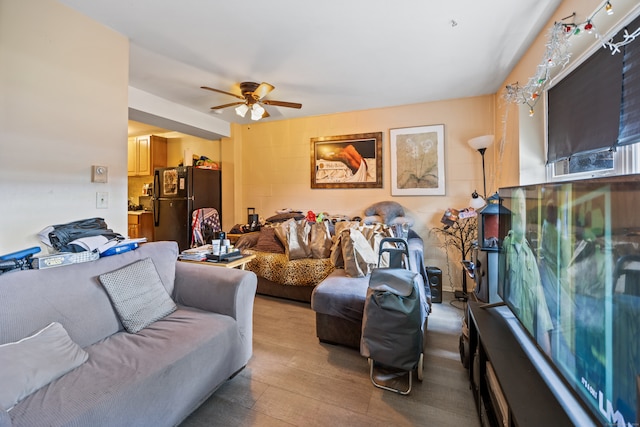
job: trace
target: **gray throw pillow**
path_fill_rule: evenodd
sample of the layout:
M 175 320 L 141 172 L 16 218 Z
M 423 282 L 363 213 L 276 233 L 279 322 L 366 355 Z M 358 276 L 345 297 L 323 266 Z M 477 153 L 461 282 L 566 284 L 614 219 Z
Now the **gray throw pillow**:
M 88 358 L 88 354 L 73 341 L 60 323 L 54 322 L 43 329 L 28 337 L 24 338 L 19 341 L 0 345 L 0 407 L 10 409 L 18 402 L 37 390 L 84 363 Z
M 171 298 L 164 287 L 154 264 L 151 258 L 145 258 L 114 271 L 100 275 L 99 279 L 108 293 L 114 307 L 125 329 L 131 333 L 135 333 L 175 311 L 177 307 L 175 303 Z

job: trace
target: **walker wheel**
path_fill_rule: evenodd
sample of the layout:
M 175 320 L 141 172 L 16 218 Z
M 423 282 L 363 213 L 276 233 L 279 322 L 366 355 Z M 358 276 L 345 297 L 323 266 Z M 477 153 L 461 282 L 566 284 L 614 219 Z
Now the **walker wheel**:
M 424 354 L 422 353 L 421 352 L 420 356 L 417 369 L 417 377 L 419 381 L 423 381 L 423 377 L 424 359 Z

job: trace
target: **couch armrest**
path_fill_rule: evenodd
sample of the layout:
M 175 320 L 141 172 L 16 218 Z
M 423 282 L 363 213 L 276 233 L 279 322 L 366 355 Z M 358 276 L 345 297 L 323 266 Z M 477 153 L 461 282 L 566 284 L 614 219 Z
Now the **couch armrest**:
M 237 320 L 240 312 L 246 309 L 249 300 L 252 306 L 257 286 L 257 277 L 253 272 L 206 265 L 197 263 L 177 261 L 176 266 L 174 296 L 176 303 L 230 316 Z
M 178 304 L 230 316 L 237 321 L 240 335 L 242 340 L 246 345 L 245 360 L 250 358 L 252 349 L 253 306 L 257 287 L 257 277 L 254 272 L 190 262 L 177 261 L 174 294 L 174 300 Z
M 8 412 L 1 407 L 0 408 L 0 427 L 11 427 L 12 423 L 11 418 Z

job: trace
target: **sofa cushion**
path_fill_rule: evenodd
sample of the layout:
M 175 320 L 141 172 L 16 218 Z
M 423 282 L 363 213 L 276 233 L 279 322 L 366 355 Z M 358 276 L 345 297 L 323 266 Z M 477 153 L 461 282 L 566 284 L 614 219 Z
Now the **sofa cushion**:
M 99 275 L 99 279 L 105 288 L 118 314 L 123 325 L 128 332 L 135 333 L 176 310 L 177 306 L 171 298 L 164 287 L 153 262 L 151 258 L 145 258 L 111 272 Z
M 37 390 L 87 361 L 88 354 L 75 343 L 71 339 L 62 325 L 56 322 L 51 322 L 48 326 L 32 335 L 16 342 L 0 345 L 0 407 L 11 409 L 18 402 Z
M 361 322 L 364 309 L 364 305 L 369 282 L 369 276 L 359 277 L 348 277 L 344 269 L 337 269 L 314 288 L 311 300 L 311 307 L 315 312 L 337 317 L 353 322 Z
M 90 359 L 84 364 L 19 402 L 10 413 L 14 426 L 166 426 L 177 425 L 209 395 L 215 387 L 241 368 L 245 359 L 239 357 L 238 324 L 229 316 L 181 307 L 175 312 L 149 326 L 136 335 L 124 332 L 117 333 L 85 349 Z

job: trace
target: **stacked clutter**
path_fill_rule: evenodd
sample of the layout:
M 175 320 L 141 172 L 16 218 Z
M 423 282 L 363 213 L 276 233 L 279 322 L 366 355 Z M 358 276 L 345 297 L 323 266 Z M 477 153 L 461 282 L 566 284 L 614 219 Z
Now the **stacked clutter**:
M 101 257 L 124 253 L 138 248 L 139 243 L 146 241 L 146 239 L 136 239 L 130 240 L 109 228 L 103 218 L 96 217 L 63 224 L 48 226 L 38 233 L 40 239 L 49 249 L 50 254 L 32 258 L 32 268 L 46 268 L 96 260 Z

